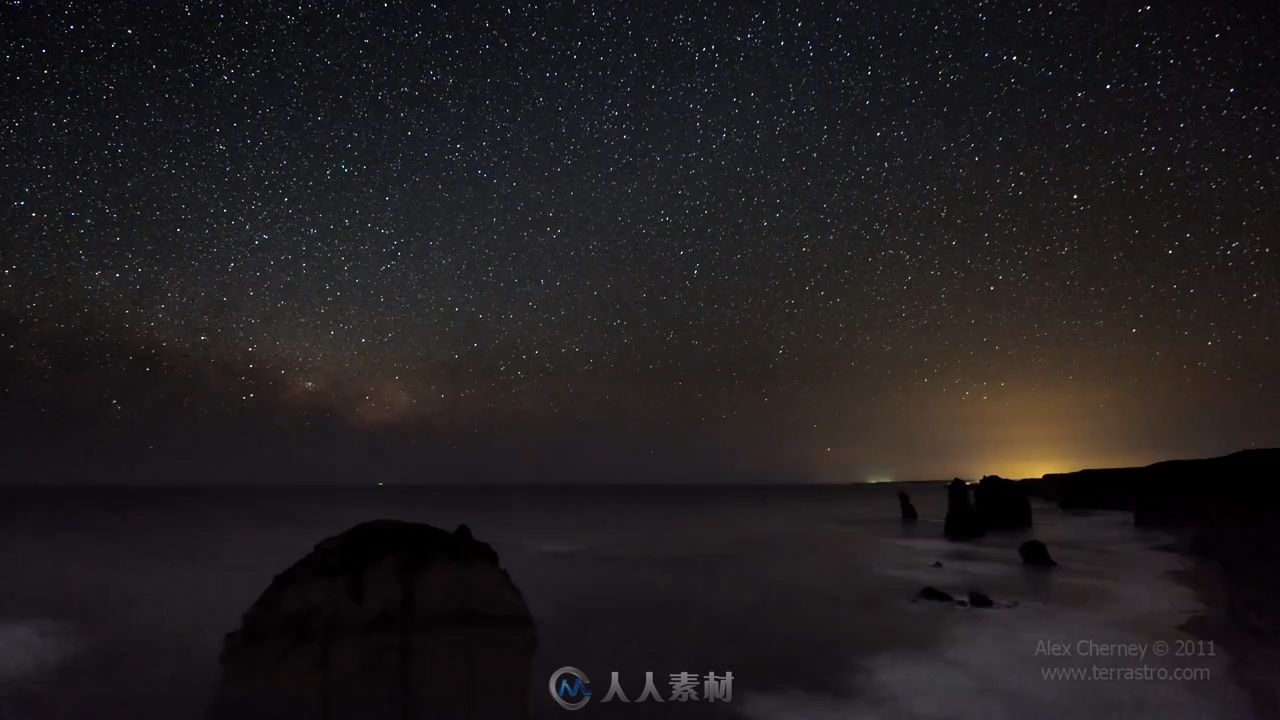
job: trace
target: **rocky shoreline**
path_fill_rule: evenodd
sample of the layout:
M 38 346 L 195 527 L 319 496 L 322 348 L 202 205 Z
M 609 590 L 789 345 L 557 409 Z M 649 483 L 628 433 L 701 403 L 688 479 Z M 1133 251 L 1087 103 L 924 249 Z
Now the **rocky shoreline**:
M 1229 655 L 1231 672 L 1242 687 L 1249 692 L 1256 718 L 1280 717 L 1280 689 L 1275 682 L 1275 670 L 1280 667 L 1280 646 L 1260 639 L 1237 621 L 1231 612 L 1232 584 L 1213 561 L 1191 553 L 1185 538 L 1181 538 L 1169 550 L 1190 556 L 1194 562 L 1191 569 L 1177 575 L 1176 579 L 1194 592 L 1207 609 L 1206 613 L 1189 620 L 1179 628 L 1194 637 L 1220 645 Z
M 1117 510 L 1133 512 L 1135 526 L 1170 532 L 1176 539 L 1171 549 L 1192 556 L 1198 567 L 1181 580 L 1191 586 L 1204 600 L 1211 613 L 1188 624 L 1185 629 L 1207 640 L 1218 642 L 1230 653 L 1239 679 L 1250 690 L 1259 717 L 1280 717 L 1280 690 L 1274 684 L 1274 672 L 1280 665 L 1280 484 L 1280 449 L 1254 449 L 1216 458 L 1168 461 L 1143 467 L 1082 470 L 1021 481 L 1029 493 L 1058 503 L 1064 510 Z

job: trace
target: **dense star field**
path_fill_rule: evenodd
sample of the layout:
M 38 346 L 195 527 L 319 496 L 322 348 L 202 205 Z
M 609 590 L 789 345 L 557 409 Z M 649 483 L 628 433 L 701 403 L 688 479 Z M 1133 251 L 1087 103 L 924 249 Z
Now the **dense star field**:
M 161 481 L 606 481 L 910 479 L 990 472 L 1021 476 L 1091 465 L 1146 462 L 1279 443 L 1280 138 L 1279 19 L 1274 4 L 953 3 L 876 2 L 859 8 L 680 2 L 461 6 L 421 3 L 10 2 L 0 9 L 3 370 L 4 443 L 14 478 Z

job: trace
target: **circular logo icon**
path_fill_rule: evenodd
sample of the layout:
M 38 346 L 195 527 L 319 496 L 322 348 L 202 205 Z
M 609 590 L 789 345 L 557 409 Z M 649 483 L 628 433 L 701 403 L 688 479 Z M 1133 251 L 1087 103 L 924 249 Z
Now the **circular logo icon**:
M 549 688 L 552 698 L 563 708 L 569 710 L 578 710 L 585 706 L 591 698 L 590 681 L 584 672 L 572 666 L 564 666 L 551 673 Z

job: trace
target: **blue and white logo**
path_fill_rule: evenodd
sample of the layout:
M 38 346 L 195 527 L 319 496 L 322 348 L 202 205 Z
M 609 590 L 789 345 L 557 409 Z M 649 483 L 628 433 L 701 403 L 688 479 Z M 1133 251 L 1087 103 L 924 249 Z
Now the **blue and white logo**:
M 564 666 L 553 672 L 550 678 L 549 688 L 552 698 L 562 707 L 568 710 L 577 710 L 585 706 L 591 699 L 590 681 L 584 672 L 572 666 Z

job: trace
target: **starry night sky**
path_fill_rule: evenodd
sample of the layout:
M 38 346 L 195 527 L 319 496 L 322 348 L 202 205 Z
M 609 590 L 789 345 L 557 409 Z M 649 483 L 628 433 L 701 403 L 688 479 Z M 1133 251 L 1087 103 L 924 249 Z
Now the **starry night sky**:
M 421 3 L 8 2 L 2 8 L 0 327 L 5 475 L 20 482 L 509 482 L 860 481 L 1042 472 L 1212 454 L 1280 442 L 1280 246 L 1280 13 L 1274 3 L 1211 4 L 876 2 L 861 7 L 684 2 L 461 6 Z

